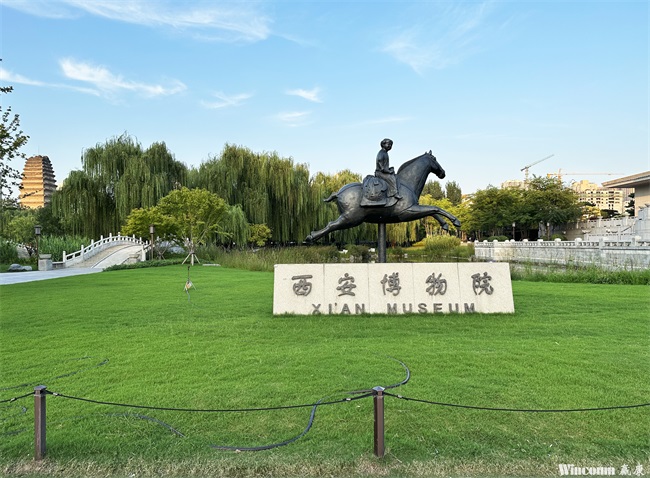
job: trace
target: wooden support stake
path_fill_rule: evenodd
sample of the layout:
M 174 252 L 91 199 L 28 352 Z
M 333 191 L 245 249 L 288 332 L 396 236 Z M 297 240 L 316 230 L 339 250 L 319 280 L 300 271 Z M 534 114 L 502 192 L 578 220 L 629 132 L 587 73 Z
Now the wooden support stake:
M 46 452 L 46 386 L 41 385 L 34 388 L 34 416 L 35 432 L 34 436 L 35 450 L 35 460 L 38 461 L 42 460 L 45 456 Z
M 384 458 L 385 452 L 384 427 L 384 398 L 383 391 L 386 390 L 382 387 L 378 386 L 373 388 L 374 408 L 374 455 L 380 458 Z

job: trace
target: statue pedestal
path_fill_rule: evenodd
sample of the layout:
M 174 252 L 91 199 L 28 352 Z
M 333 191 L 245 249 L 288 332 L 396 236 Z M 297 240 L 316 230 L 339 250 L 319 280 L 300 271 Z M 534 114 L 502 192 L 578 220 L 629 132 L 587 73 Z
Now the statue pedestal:
M 370 264 L 275 264 L 273 315 L 289 313 L 301 315 L 416 314 L 474 313 L 514 313 L 514 304 L 508 263 L 378 263 Z

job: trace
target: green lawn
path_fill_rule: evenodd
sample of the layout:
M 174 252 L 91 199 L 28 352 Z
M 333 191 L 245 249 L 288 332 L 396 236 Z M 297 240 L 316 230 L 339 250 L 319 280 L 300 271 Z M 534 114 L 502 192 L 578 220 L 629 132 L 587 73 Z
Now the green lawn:
M 410 398 L 476 406 L 537 409 L 571 409 L 650 403 L 650 288 L 634 286 L 513 282 L 515 315 L 364 316 L 272 317 L 273 274 L 214 267 L 193 267 L 190 301 L 184 291 L 188 268 L 175 266 L 112 272 L 0 287 L 0 401 L 30 393 L 35 385 L 45 384 L 50 391 L 94 400 L 175 408 L 210 409 L 250 408 L 313 403 L 322 398 L 336 400 L 348 396 L 344 392 L 394 384 L 405 379 L 405 370 L 394 358 L 406 363 L 412 375 L 408 384 L 390 391 Z M 450 408 L 386 397 L 386 458 L 373 457 L 373 410 L 371 398 L 318 408 L 312 429 L 304 437 L 287 446 L 259 452 L 216 451 L 210 445 L 246 447 L 280 442 L 299 434 L 308 424 L 310 408 L 242 413 L 199 413 L 123 408 L 48 396 L 48 457 L 43 463 L 33 463 L 33 398 L 0 404 L 0 469 L 6 475 L 73 476 L 559 476 L 558 465 L 633 467 L 640 463 L 650 473 L 650 407 L 574 413 L 516 413 Z

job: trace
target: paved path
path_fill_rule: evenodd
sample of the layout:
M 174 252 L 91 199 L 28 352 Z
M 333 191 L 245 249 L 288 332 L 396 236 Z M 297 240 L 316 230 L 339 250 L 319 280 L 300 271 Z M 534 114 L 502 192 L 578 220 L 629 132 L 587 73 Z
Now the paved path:
M 6 273 L 0 273 L 0 285 L 20 283 L 50 279 L 101 272 L 104 269 L 112 265 L 121 264 L 125 262 L 132 254 L 141 252 L 142 247 L 138 245 L 134 246 L 126 246 L 122 245 L 109 249 L 98 255 L 93 257 L 81 264 L 71 268 L 53 270 L 49 271 L 37 271 Z

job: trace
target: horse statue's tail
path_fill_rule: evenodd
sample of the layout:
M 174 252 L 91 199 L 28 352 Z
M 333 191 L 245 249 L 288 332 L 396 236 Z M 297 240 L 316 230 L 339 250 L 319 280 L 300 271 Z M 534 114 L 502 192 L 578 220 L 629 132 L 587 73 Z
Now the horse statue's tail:
M 338 193 L 332 193 L 329 197 L 323 200 L 325 202 L 330 202 L 336 199 L 338 195 Z

